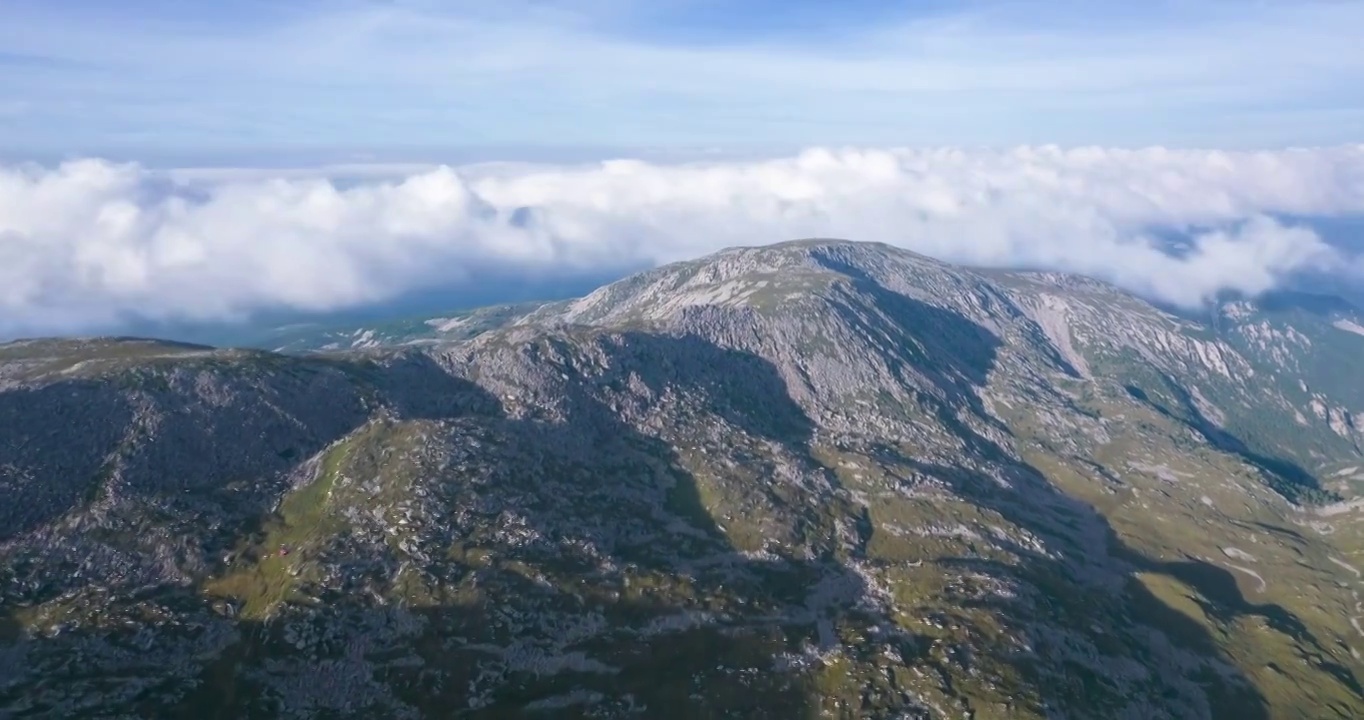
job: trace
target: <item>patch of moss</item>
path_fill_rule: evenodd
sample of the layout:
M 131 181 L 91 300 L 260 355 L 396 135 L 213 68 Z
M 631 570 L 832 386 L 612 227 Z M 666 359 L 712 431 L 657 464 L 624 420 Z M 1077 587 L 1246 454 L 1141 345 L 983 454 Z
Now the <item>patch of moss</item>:
M 341 528 L 340 520 L 330 512 L 329 505 L 334 488 L 356 440 L 356 435 L 330 448 L 321 460 L 317 474 L 312 481 L 294 490 L 281 500 L 277 513 L 265 523 L 258 542 L 249 542 L 237 552 L 247 565 L 204 583 L 203 590 L 209 596 L 231 598 L 243 604 L 238 614 L 245 619 L 259 619 L 270 616 L 280 604 L 296 599 L 295 590 L 306 579 L 307 563 L 312 552 Z

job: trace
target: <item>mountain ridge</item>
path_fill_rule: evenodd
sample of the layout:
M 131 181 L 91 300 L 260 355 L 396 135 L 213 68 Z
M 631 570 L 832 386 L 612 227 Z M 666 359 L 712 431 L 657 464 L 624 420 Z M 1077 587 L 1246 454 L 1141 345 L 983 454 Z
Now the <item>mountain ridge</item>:
M 137 340 L 48 341 L 0 345 L 0 424 L 12 441 L 0 444 L 0 601 L 0 708 L 16 714 L 301 716 L 323 714 L 535 716 L 960 717 L 1349 717 L 1362 709 L 1358 573 L 1364 542 L 1353 499 L 1364 493 L 1356 368 L 1339 365 L 1364 339 L 1324 318 L 1287 320 L 1252 307 L 1232 307 L 1226 329 L 1178 318 L 1107 284 L 1052 274 L 971 270 L 880 245 L 815 240 L 733 250 L 635 275 L 582 298 L 481 317 L 476 330 L 451 339 L 315 353 L 167 348 Z

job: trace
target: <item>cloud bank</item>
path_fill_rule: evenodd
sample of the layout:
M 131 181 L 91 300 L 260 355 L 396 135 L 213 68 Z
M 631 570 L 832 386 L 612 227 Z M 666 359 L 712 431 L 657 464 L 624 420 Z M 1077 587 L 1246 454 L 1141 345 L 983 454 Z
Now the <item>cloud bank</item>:
M 619 160 L 580 166 L 483 165 L 462 167 L 347 169 L 348 182 L 336 181 L 334 171 L 165 172 L 90 158 L 61 164 L 0 167 L 0 335 L 84 332 L 136 319 L 191 321 L 237 318 L 266 309 L 329 310 L 377 302 L 414 289 L 477 283 L 480 268 L 517 268 L 532 272 L 592 271 L 664 263 L 735 245 L 755 245 L 813 236 L 881 241 L 951 261 L 991 266 L 1059 269 L 1100 277 L 1162 301 L 1192 306 L 1221 289 L 1257 293 L 1272 288 L 1288 274 L 1307 270 L 1364 276 L 1364 260 L 1326 244 L 1312 229 L 1275 219 L 1288 216 L 1324 217 L 1364 215 L 1364 145 L 1265 152 L 1029 147 L 1003 151 L 956 149 L 811 149 L 786 158 L 680 164 Z M 1187 246 L 1172 254 L 1158 238 L 1171 231 L 1189 234 Z

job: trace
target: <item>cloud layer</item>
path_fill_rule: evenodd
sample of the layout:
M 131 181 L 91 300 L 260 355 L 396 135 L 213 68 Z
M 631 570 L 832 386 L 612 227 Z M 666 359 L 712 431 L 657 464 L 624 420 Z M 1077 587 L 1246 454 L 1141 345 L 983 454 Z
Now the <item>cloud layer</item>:
M 89 158 L 54 166 L 0 166 L 0 335 L 90 331 L 133 319 L 208 320 L 237 317 L 264 309 L 326 310 L 376 302 L 416 288 L 477 283 L 477 270 L 491 266 L 544 271 L 621 269 L 694 257 L 726 246 L 763 244 L 812 235 L 882 241 L 953 261 L 993 266 L 1050 268 L 1095 275 L 1164 301 L 1193 305 L 1220 289 L 1262 292 L 1298 270 L 1360 274 L 1364 263 L 1324 243 L 1311 229 L 1272 219 L 1285 216 L 1351 216 L 1364 214 L 1364 151 L 1364 145 L 1269 152 L 1024 148 L 1007 151 L 961 150 L 811 149 L 791 158 L 664 165 L 624 159 L 582 166 L 495 165 L 298 171 L 164 172 Z M 1188 246 L 1171 255 L 1156 237 L 1169 231 L 1190 233 Z

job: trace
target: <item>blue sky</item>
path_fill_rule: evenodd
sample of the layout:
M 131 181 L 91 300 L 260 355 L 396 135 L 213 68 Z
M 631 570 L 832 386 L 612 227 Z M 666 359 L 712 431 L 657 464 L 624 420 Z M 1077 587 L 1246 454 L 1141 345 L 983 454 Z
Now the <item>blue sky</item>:
M 337 0 L 180 2 L 175 0 L 5 0 L 0 3 L 0 159 L 97 155 L 132 159 L 213 157 L 229 163 L 311 153 L 337 158 L 422 158 L 458 149 L 478 155 L 562 153 L 589 148 L 782 148 L 816 145 L 1061 145 L 1249 147 L 1338 144 L 1364 140 L 1364 55 L 1357 48 L 1364 3 L 1352 0 L 1167 0 L 1149 3 L 1061 0 L 646 0 Z

